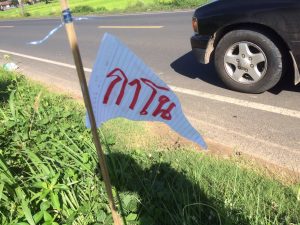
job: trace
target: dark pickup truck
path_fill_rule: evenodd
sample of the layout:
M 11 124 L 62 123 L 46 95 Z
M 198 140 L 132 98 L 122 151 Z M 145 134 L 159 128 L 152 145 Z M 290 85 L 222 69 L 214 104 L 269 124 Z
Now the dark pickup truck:
M 295 79 L 295 85 L 300 83 L 300 77 L 299 73 L 300 63 L 300 0 L 216 0 L 197 9 L 194 14 L 192 23 L 195 34 L 191 38 L 192 49 L 200 63 L 208 64 L 214 57 L 215 67 L 220 77 L 227 87 L 233 90 L 250 93 L 260 93 L 270 89 L 276 85 L 280 80 L 285 78 L 287 69 L 292 66 Z

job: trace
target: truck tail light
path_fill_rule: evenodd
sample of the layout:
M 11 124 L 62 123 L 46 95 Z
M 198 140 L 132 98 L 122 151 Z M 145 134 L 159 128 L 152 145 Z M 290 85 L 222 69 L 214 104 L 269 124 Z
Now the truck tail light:
M 192 20 L 192 26 L 195 33 L 198 33 L 198 22 L 196 17 L 193 17 Z

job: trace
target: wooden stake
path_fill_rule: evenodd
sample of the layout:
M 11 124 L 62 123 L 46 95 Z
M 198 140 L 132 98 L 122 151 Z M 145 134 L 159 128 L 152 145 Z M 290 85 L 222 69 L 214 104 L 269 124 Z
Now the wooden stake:
M 69 21 L 65 22 L 65 26 L 68 38 L 72 51 L 75 64 L 84 100 L 85 105 L 88 112 L 89 119 L 90 121 L 93 138 L 94 143 L 96 148 L 100 166 L 105 185 L 108 196 L 109 203 L 112 213 L 113 220 L 115 225 L 122 225 L 122 221 L 120 217 L 117 212 L 112 192 L 112 188 L 109 175 L 108 170 L 105 159 L 105 156 L 103 152 L 97 130 L 96 122 L 95 117 L 93 112 L 87 84 L 84 71 L 80 53 L 78 45 L 77 38 L 72 20 L 71 15 L 68 16 Z M 67 0 L 61 0 L 61 7 L 63 11 L 69 10 Z

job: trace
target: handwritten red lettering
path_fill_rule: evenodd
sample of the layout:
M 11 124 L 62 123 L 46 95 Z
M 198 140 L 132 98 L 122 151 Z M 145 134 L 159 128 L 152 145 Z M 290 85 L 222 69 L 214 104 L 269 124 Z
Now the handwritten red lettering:
M 108 89 L 104 97 L 103 103 L 106 104 L 108 103 L 108 101 L 113 89 L 117 83 L 119 83 L 122 79 L 123 76 L 124 80 L 124 81 L 122 85 L 121 90 L 116 102 L 117 105 L 121 105 L 120 104 L 124 96 L 125 92 L 125 90 L 128 80 L 125 74 L 121 69 L 117 68 L 115 69 L 107 75 L 107 78 L 112 77 L 116 77 L 115 80 L 113 80 L 108 88 Z
M 152 90 L 151 95 L 142 108 L 139 115 L 148 115 L 148 111 L 150 107 L 153 103 L 158 94 L 157 108 L 153 111 L 152 116 L 155 117 L 159 116 L 165 120 L 171 120 L 172 118 L 171 111 L 176 107 L 175 103 L 170 101 L 169 97 L 165 95 L 159 95 L 160 92 L 169 92 L 170 90 L 166 87 L 162 87 L 156 84 L 150 80 L 145 78 L 135 79 L 128 83 L 128 79 L 124 72 L 120 68 L 116 68 L 105 77 L 109 78 L 114 77 L 114 78 L 109 85 L 103 100 L 103 104 L 108 104 L 109 99 L 113 91 L 117 84 L 123 80 L 118 97 L 116 101 L 116 105 L 120 105 L 122 101 L 125 94 L 127 84 L 132 87 L 135 87 L 135 90 L 133 98 L 129 107 L 132 110 L 134 110 L 139 100 L 139 98 L 142 88 L 142 83 Z M 170 104 L 167 106 L 168 102 Z
M 146 115 L 148 114 L 147 110 L 153 101 L 157 93 L 157 90 L 155 89 L 166 90 L 164 91 L 169 91 L 169 89 L 164 87 L 161 87 L 157 85 L 151 81 L 147 79 L 143 78 L 141 78 L 142 82 L 144 83 L 152 89 L 152 91 L 151 95 L 146 104 L 140 113 L 140 115 Z
M 130 107 L 129 108 L 133 110 L 134 109 L 136 104 L 138 100 L 139 95 L 141 90 L 141 82 L 138 80 L 136 79 L 129 83 L 130 86 L 136 86 L 136 88 L 133 100 L 131 103 Z
M 155 110 L 152 115 L 155 117 L 159 115 L 160 113 L 161 118 L 165 119 L 166 120 L 170 120 L 172 119 L 171 112 L 176 105 L 174 104 L 176 103 L 172 103 L 166 108 L 168 109 L 163 109 L 163 107 L 166 103 L 170 102 L 170 99 L 166 96 L 162 95 L 164 96 L 160 96 L 159 100 L 159 104 L 157 108 Z

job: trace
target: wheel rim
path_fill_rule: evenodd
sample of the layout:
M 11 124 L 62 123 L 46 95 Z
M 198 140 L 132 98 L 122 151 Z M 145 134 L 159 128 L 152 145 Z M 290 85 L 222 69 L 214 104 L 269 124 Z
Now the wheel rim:
M 267 58 L 263 50 L 258 46 L 253 43 L 249 42 L 238 42 L 231 46 L 226 52 L 224 58 L 224 63 L 225 69 L 228 75 L 235 81 L 239 83 L 246 84 L 252 84 L 257 82 L 262 79 L 265 75 L 267 71 Z

